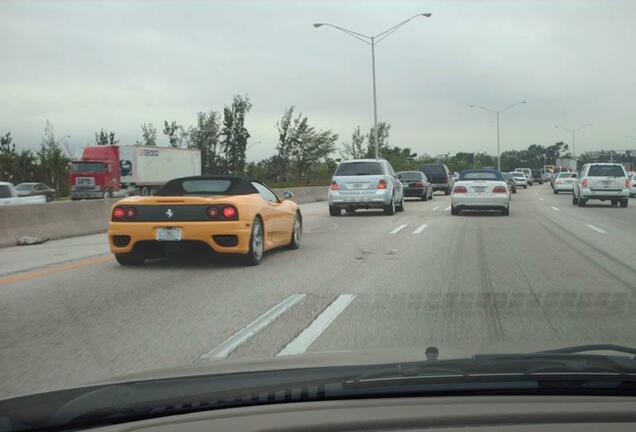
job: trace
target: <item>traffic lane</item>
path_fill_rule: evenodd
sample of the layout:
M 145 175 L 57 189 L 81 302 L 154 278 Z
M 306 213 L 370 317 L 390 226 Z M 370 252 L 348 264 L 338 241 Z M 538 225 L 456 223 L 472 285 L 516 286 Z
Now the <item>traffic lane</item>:
M 247 268 L 240 266 L 233 257 L 202 258 L 189 261 L 154 260 L 139 268 L 122 267 L 110 261 L 5 285 L 0 289 L 0 367 L 4 372 L 0 387 L 3 396 L 67 387 L 127 373 L 191 363 L 289 296 L 298 293 L 312 294 L 306 301 L 329 302 L 342 288 L 340 279 L 365 249 L 376 249 L 391 228 L 401 220 L 418 218 L 420 213 L 430 212 L 423 202 L 405 212 L 390 217 L 379 214 L 371 216 L 358 215 L 330 218 L 326 209 L 318 211 L 314 219 L 306 218 L 306 232 L 301 250 L 269 252 L 260 266 Z M 291 328 L 302 329 L 303 323 L 290 323 Z
M 633 292 L 608 272 L 598 271 L 608 263 L 591 266 L 582 260 L 549 231 L 544 229 L 532 194 L 518 195 L 510 217 L 474 216 L 447 217 L 445 225 L 437 226 L 418 241 L 403 235 L 399 266 L 388 261 L 383 265 L 369 266 L 366 293 L 359 286 L 355 299 L 320 336 L 310 347 L 309 351 L 371 350 L 398 349 L 405 346 L 443 346 L 463 350 L 464 354 L 502 350 L 523 350 L 529 347 L 566 345 L 571 343 L 614 342 L 636 344 Z M 431 247 L 446 259 L 444 264 L 428 259 Z

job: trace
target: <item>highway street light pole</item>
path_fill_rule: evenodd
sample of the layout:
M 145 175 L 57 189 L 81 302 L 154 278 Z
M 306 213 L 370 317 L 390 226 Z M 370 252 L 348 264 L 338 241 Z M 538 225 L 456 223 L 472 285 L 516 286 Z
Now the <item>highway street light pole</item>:
M 574 159 L 576 159 L 575 146 L 575 138 L 576 132 L 577 132 L 587 127 L 592 126 L 592 124 L 585 124 L 575 129 L 571 129 L 561 126 L 555 126 L 555 128 L 557 128 L 565 130 L 571 133 L 572 135 L 572 155 Z
M 497 166 L 498 170 L 501 170 L 500 161 L 500 113 L 501 113 L 521 104 L 526 104 L 526 101 L 521 101 L 516 103 L 512 104 L 498 110 L 497 110 L 480 105 L 473 104 L 468 107 L 472 108 L 476 108 L 474 107 L 480 108 L 486 111 L 491 112 L 496 114 L 497 136 Z
M 401 27 L 417 17 L 431 17 L 432 13 L 421 13 L 409 18 L 382 32 L 371 36 L 363 34 L 341 27 L 326 23 L 315 23 L 312 25 L 316 28 L 324 26 L 333 28 L 343 32 L 366 44 L 371 46 L 372 72 L 373 102 L 373 114 L 375 146 L 375 158 L 378 158 L 379 154 L 378 126 L 377 119 L 377 107 L 376 84 L 375 59 L 375 46 L 381 41 L 397 30 Z

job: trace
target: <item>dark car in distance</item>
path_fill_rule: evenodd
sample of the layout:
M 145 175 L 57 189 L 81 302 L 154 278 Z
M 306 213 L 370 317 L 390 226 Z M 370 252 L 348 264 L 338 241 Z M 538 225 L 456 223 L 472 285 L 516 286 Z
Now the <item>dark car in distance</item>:
M 449 195 L 453 187 L 454 181 L 450 171 L 446 165 L 442 164 L 423 164 L 419 170 L 425 174 L 432 186 L 433 192 L 438 191 L 444 191 L 445 195 Z
M 433 188 L 425 174 L 419 171 L 402 171 L 397 173 L 398 178 L 404 186 L 404 197 L 416 197 L 420 198 L 424 201 L 426 201 L 433 198 Z
M 544 183 L 543 174 L 543 170 L 539 169 L 531 169 L 533 180 L 536 183 L 542 184 Z
M 45 184 L 41 183 L 31 182 L 19 183 L 15 188 L 18 196 L 22 197 L 29 196 L 38 196 L 42 195 L 46 196 L 46 201 L 49 202 L 54 201 L 56 197 L 56 191 Z
M 502 174 L 508 185 L 512 193 L 516 193 L 517 192 L 517 188 L 515 180 L 512 174 L 506 172 L 502 172 Z

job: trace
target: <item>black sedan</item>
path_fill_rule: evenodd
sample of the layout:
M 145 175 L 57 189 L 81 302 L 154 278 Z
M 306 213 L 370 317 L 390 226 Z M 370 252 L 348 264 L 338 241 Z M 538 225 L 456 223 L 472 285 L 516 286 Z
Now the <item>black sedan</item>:
M 425 201 L 433 198 L 433 189 L 431 184 L 424 173 L 420 171 L 402 171 L 397 173 L 398 178 L 404 186 L 404 197 L 418 197 Z
M 42 195 L 46 196 L 46 201 L 49 202 L 54 201 L 56 197 L 56 191 L 45 184 L 32 182 L 18 184 L 15 188 L 18 196 L 37 196 Z

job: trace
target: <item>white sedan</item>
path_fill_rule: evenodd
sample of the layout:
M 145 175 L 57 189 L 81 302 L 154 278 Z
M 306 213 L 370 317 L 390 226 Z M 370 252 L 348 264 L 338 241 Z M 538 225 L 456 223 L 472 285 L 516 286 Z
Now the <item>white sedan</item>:
M 572 192 L 574 187 L 574 183 L 576 178 L 576 173 L 570 172 L 560 172 L 557 176 L 554 182 L 553 193 L 557 194 L 560 192 Z
M 459 215 L 462 210 L 475 210 L 479 211 L 492 210 L 500 211 L 502 215 L 509 216 L 510 194 L 507 183 L 500 171 L 481 169 L 463 171 L 454 185 L 451 195 L 451 215 Z
M 514 171 L 516 172 L 510 172 L 510 173 L 513 177 L 517 187 L 522 187 L 527 190 L 528 184 L 528 180 L 525 174 L 524 173 L 519 171 Z

